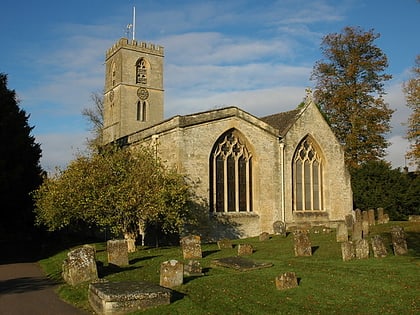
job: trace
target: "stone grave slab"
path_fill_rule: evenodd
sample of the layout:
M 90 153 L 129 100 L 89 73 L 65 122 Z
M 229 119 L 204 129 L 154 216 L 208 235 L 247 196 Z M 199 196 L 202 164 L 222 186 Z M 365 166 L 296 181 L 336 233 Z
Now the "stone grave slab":
M 219 249 L 229 249 L 233 248 L 233 244 L 231 240 L 227 239 L 221 239 L 223 240 L 219 240 L 217 243 Z
M 201 265 L 199 261 L 195 260 L 189 260 L 188 263 L 184 264 L 184 271 L 183 271 L 185 276 L 202 276 L 203 274 Z
M 365 259 L 369 258 L 369 243 L 367 240 L 363 239 L 361 240 L 355 241 L 354 244 L 355 258 L 358 259 Z
M 296 230 L 293 232 L 294 236 L 294 250 L 295 256 L 312 256 L 312 250 L 311 243 L 307 230 Z
M 180 262 L 176 260 L 169 260 L 171 261 L 166 261 L 161 264 L 160 271 L 160 284 L 162 287 L 171 288 L 181 285 L 183 282 L 184 268 L 183 263 Z
M 408 249 L 406 240 L 406 236 L 403 228 L 399 226 L 393 226 L 391 230 L 391 236 L 394 253 L 394 255 L 403 255 L 408 253 Z
M 272 267 L 273 265 L 272 263 L 258 262 L 256 262 L 250 259 L 243 257 L 233 256 L 235 257 L 228 257 L 224 258 L 216 259 L 212 261 L 212 265 L 222 267 L 229 268 L 240 271 L 247 271 L 260 269 L 265 268 Z
M 349 261 L 355 258 L 355 252 L 354 248 L 353 243 L 352 241 L 348 241 L 346 242 L 342 242 L 341 245 L 342 257 L 343 261 Z
M 343 222 L 339 222 L 341 223 L 338 223 L 336 233 L 336 241 L 339 242 L 343 242 L 348 241 L 348 229 L 347 225 Z
M 239 244 L 238 247 L 238 256 L 242 256 L 251 255 L 253 254 L 253 246 L 250 244 Z
M 270 239 L 270 234 L 267 232 L 262 232 L 259 236 L 259 241 L 266 241 Z
M 379 224 L 383 224 L 384 219 L 383 218 L 384 214 L 384 210 L 381 206 L 380 208 L 377 208 L 377 223 Z
M 375 258 L 383 258 L 387 256 L 387 250 L 384 243 L 383 239 L 380 235 L 376 235 L 372 237 L 371 242 L 373 253 Z
M 274 234 L 284 236 L 284 238 L 287 234 L 286 228 L 286 224 L 282 221 L 275 221 L 273 224 L 273 230 Z
M 97 314 L 124 314 L 138 310 L 142 310 L 153 307 L 170 304 L 172 292 L 171 290 L 151 283 L 143 282 L 97 282 L 89 285 L 88 298 L 90 304 Z

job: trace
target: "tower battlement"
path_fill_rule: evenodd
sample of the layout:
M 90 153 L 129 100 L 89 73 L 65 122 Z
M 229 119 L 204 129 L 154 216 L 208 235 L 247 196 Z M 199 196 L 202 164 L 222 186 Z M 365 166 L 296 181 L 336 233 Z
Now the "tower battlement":
M 150 43 L 134 40 L 129 40 L 126 38 L 121 38 L 112 47 L 107 50 L 106 54 L 106 58 L 108 58 L 121 48 L 123 47 L 128 49 L 132 49 L 146 53 L 162 56 L 164 55 L 164 48 L 161 46 Z

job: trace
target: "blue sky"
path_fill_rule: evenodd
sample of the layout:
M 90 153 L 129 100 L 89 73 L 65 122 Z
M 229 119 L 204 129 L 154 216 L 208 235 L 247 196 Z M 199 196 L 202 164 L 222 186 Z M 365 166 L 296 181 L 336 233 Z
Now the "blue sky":
M 106 50 L 121 37 L 126 37 L 126 25 L 132 22 L 132 7 L 136 6 L 136 39 L 165 46 L 165 118 L 180 114 L 187 114 L 230 105 L 238 106 L 257 117 L 293 109 L 303 100 L 306 87 L 313 87 L 315 83 L 309 80 L 314 63 L 321 58 L 320 45 L 322 37 L 330 33 L 340 32 L 346 26 L 360 26 L 365 30 L 372 29 L 382 36 L 374 43 L 389 57 L 388 73 L 394 76 L 386 85 L 386 100 L 395 111 L 392 121 L 392 132 L 387 136 L 391 142 L 387 158 L 396 167 L 404 166 L 404 155 L 407 145 L 403 123 L 407 120 L 409 112 L 405 105 L 400 83 L 408 78 L 409 70 L 414 64 L 415 56 L 420 53 L 420 2 L 416 0 L 315 0 L 311 1 L 301 0 L 259 1 L 237 0 L 228 1 L 114 0 L 31 1 L 27 0 L 17 1 L 3 0 L 0 13 L 0 72 L 8 74 L 9 88 L 16 90 L 22 106 L 30 116 L 30 125 L 35 126 L 33 133 L 43 150 L 42 166 L 50 172 L 57 166 L 64 167 L 75 153 L 84 150 L 84 143 L 89 134 L 89 125 L 81 113 L 82 109 L 91 106 L 90 94 L 102 91 L 104 83 L 104 55 Z

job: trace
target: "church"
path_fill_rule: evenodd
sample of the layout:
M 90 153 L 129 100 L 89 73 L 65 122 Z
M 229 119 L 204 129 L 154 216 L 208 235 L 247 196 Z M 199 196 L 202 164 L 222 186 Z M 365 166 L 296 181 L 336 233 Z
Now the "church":
M 174 167 L 192 180 L 195 195 L 201 210 L 206 212 L 209 224 L 200 232 L 204 239 L 240 238 L 257 236 L 263 232 L 273 233 L 273 224 L 282 221 L 288 228 L 299 224 L 324 225 L 333 227 L 351 213 L 353 204 L 350 176 L 345 166 L 343 149 L 309 94 L 304 102 L 294 110 L 275 114 L 265 117 L 256 117 L 236 107 L 229 107 L 164 119 L 164 93 L 163 78 L 164 48 L 156 45 L 122 38 L 107 50 L 105 59 L 104 122 L 103 138 L 105 143 L 115 142 L 133 148 L 143 145 L 151 146 L 156 153 L 168 166 Z

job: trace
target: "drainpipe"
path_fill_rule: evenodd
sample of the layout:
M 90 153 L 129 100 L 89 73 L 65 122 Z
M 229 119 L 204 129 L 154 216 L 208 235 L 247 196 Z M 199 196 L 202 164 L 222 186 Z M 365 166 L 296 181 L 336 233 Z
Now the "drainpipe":
M 281 208 L 282 220 L 285 224 L 285 186 L 284 188 L 285 182 L 285 177 L 284 170 L 285 172 L 284 159 L 284 143 L 281 138 L 279 138 L 280 142 L 280 152 L 281 172 Z

